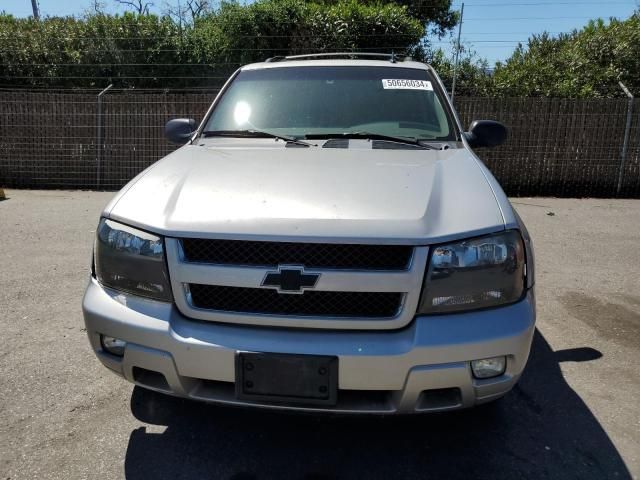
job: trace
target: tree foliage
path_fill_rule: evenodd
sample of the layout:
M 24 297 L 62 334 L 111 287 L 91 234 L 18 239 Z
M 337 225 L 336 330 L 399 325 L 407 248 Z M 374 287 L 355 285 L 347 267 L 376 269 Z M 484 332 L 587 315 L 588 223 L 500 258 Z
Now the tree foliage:
M 492 91 L 492 79 L 488 63 L 485 59 L 479 57 L 476 52 L 462 44 L 457 68 L 454 67 L 455 61 L 455 43 L 448 52 L 441 48 L 432 50 L 427 42 L 425 45 L 416 47 L 412 52 L 413 58 L 428 63 L 433 66 L 441 78 L 448 92 L 451 92 L 455 69 L 456 75 L 456 95 L 469 96 L 489 96 Z
M 458 16 L 457 12 L 451 10 L 452 0 L 393 0 L 392 3 L 405 7 L 408 14 L 417 19 L 425 26 L 429 28 L 429 32 L 442 36 L 454 27 L 458 22 Z M 379 5 L 381 0 L 365 0 L 358 3 L 370 5 Z M 340 0 L 318 0 L 319 3 L 330 4 L 340 3 Z
M 194 48 L 205 48 L 204 52 L 200 53 L 199 62 L 214 57 L 226 62 L 236 61 L 242 63 L 261 61 L 266 57 L 314 52 L 358 51 L 389 52 L 395 48 L 401 52 L 418 42 L 424 33 L 424 27 L 419 22 L 406 14 L 406 10 L 393 4 L 379 5 L 364 5 L 355 1 L 342 2 L 331 5 L 324 5 L 296 0 L 280 0 L 273 2 L 258 2 L 248 7 L 232 4 L 223 5 L 217 15 L 198 22 L 194 31 Z M 213 42 L 206 40 L 216 38 Z
M 69 17 L 54 17 L 39 21 L 32 19 L 18 19 L 0 14 L 0 85 L 7 86 L 103 87 L 111 83 L 120 86 L 140 86 L 163 85 L 163 78 L 180 74 L 181 70 L 174 64 L 183 60 L 183 42 L 174 23 L 167 18 L 162 18 L 152 15 L 139 15 L 127 13 L 121 16 L 93 15 L 80 19 Z
M 103 87 L 111 83 L 119 87 L 152 87 L 169 88 L 191 86 L 218 86 L 239 65 L 279 55 L 313 52 L 328 52 L 341 50 L 390 51 L 395 48 L 399 54 L 419 43 L 426 30 L 421 21 L 409 15 L 406 7 L 395 4 L 365 4 L 352 0 L 343 0 L 329 5 L 295 0 L 260 0 L 248 5 L 229 2 L 185 25 L 178 24 L 168 16 L 144 15 L 128 12 L 121 15 L 89 14 L 83 18 L 18 19 L 8 15 L 0 15 L 0 85 L 68 87 Z
M 498 95 L 507 96 L 545 96 L 578 98 L 585 97 L 607 97 L 624 95 L 618 84 L 620 80 L 633 92 L 640 96 L 640 15 L 636 13 L 628 19 L 623 21 L 612 19 L 607 24 L 602 20 L 591 21 L 584 29 L 555 37 L 545 34 L 534 36 L 530 39 L 526 48 L 520 45 L 509 59 L 503 64 L 498 64 L 493 77 L 493 92 Z
M 154 88 L 217 87 L 240 65 L 275 56 L 315 52 L 360 51 L 408 53 L 416 59 L 432 63 L 450 90 L 453 73 L 453 51 L 433 50 L 428 33 L 444 34 L 457 23 L 456 13 L 451 11 L 451 0 L 314 0 L 258 0 L 245 6 L 233 1 L 218 3 L 211 0 L 184 0 L 181 12 L 158 15 L 129 12 L 119 15 L 102 14 L 101 1 L 94 0 L 92 9 L 83 18 L 63 17 L 19 19 L 0 13 L 0 86 L 103 87 L 111 83 L 118 87 Z M 505 63 L 497 65 L 493 74 L 487 64 L 470 50 L 463 49 L 457 71 L 457 95 L 604 97 L 623 95 L 618 80 L 640 97 L 640 13 L 626 20 L 592 21 L 583 29 L 554 37 L 548 34 L 533 36 L 526 46 L 520 45 Z M 149 0 L 130 0 L 142 10 Z

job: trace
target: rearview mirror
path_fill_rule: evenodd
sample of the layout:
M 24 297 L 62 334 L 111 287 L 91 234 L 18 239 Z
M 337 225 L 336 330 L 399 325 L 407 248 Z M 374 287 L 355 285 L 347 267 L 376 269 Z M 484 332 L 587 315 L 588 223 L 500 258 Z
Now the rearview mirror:
M 191 138 L 197 127 L 195 119 L 177 118 L 179 119 L 173 119 L 168 121 L 165 126 L 165 137 L 171 142 L 175 144 L 183 145 Z
M 508 130 L 502 123 L 490 120 L 476 120 L 471 123 L 469 131 L 464 134 L 468 143 L 472 147 L 486 147 L 490 148 L 500 145 L 506 141 L 508 136 Z

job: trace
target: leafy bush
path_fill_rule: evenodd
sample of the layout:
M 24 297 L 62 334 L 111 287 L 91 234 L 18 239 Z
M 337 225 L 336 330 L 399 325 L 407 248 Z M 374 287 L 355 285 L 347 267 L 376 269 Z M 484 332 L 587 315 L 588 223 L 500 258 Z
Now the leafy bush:
M 450 30 L 457 24 L 459 19 L 458 12 L 451 10 L 452 0 L 390 0 L 394 4 L 406 7 L 408 14 L 419 21 L 423 25 L 427 27 L 431 33 L 442 36 Z M 380 0 L 362 0 L 358 3 L 377 6 L 381 3 Z M 330 4 L 340 3 L 341 0 L 316 0 L 317 3 Z
M 628 19 L 623 21 L 612 19 L 608 24 L 601 20 L 593 21 L 581 30 L 555 37 L 545 34 L 533 37 L 529 40 L 527 48 L 519 46 L 505 64 L 498 64 L 494 73 L 493 84 L 494 94 L 505 96 L 546 96 L 579 98 L 584 97 L 607 97 L 624 95 L 618 84 L 620 80 L 633 92 L 640 93 L 640 15 L 636 13 Z
M 409 15 L 406 7 L 395 4 L 362 4 L 354 0 L 325 5 L 297 0 L 263 0 L 245 6 L 235 3 L 223 3 L 217 11 L 197 19 L 194 25 L 181 28 L 167 17 L 127 13 L 113 16 L 98 14 L 81 19 L 71 18 L 49 18 L 39 21 L 0 15 L 0 85 L 86 87 L 103 87 L 110 83 L 120 87 L 150 87 L 217 86 L 240 64 L 262 60 L 271 56 L 324 51 L 353 50 L 390 51 L 391 47 L 400 53 L 418 43 L 425 32 L 421 21 Z
M 489 96 L 492 90 L 492 81 L 487 60 L 478 58 L 474 51 L 462 50 L 459 59 L 459 63 L 456 70 L 456 88 L 455 92 L 456 96 Z M 439 49 L 434 51 L 426 51 L 424 57 L 424 61 L 431 64 L 435 68 L 445 85 L 447 91 L 451 92 L 454 68 L 454 53 L 447 55 L 444 50 Z
M 18 19 L 0 14 L 0 81 L 2 85 L 32 85 L 88 87 L 103 86 L 111 82 L 121 85 L 148 85 L 154 82 L 153 78 L 174 74 L 176 69 L 164 65 L 179 62 L 180 56 L 176 26 L 168 19 L 152 15 L 142 16 L 126 13 L 121 16 L 96 15 L 84 19 L 54 17 L 39 21 L 31 19 Z

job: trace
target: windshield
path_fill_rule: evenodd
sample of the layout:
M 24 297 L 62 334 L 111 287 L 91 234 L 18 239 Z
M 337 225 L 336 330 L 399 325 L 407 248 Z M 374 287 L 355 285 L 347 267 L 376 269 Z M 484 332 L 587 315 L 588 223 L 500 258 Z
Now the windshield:
M 367 133 L 424 140 L 455 140 L 454 130 L 437 91 L 436 83 L 426 70 L 409 68 L 356 66 L 306 66 L 302 67 L 281 67 L 241 71 L 218 102 L 205 127 L 205 131 L 222 131 L 257 130 L 301 138 L 308 135 Z

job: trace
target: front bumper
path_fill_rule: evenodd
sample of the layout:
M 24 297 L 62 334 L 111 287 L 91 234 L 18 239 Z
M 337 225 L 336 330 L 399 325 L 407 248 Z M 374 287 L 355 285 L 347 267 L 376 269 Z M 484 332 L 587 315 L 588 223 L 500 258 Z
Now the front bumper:
M 88 335 L 95 353 L 105 366 L 130 381 L 144 387 L 187 398 L 230 404 L 282 409 L 363 413 L 405 413 L 446 410 L 468 407 L 498 398 L 508 392 L 516 383 L 527 361 L 535 327 L 535 304 L 533 290 L 519 303 L 504 307 L 467 313 L 417 317 L 405 329 L 388 331 L 303 330 L 236 325 L 191 320 L 183 316 L 173 305 L 105 289 L 92 278 L 83 299 L 83 311 Z M 238 351 L 331 355 L 338 356 L 338 404 L 330 407 L 279 404 L 238 400 L 235 396 L 235 356 Z M 502 355 L 507 356 L 507 368 L 502 376 L 478 381 L 472 376 L 469 361 Z M 104 351 L 100 344 L 100 333 L 127 341 L 124 357 L 116 357 Z

